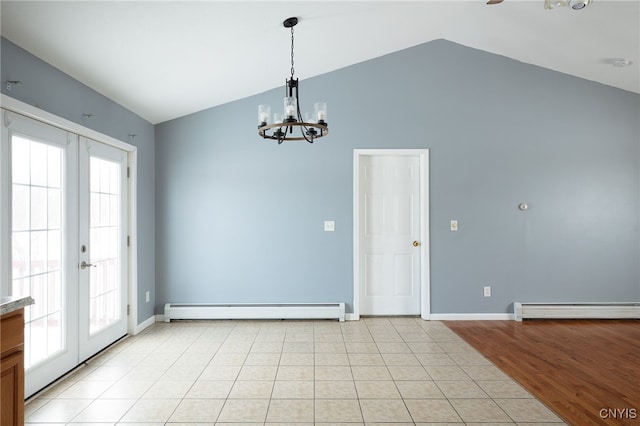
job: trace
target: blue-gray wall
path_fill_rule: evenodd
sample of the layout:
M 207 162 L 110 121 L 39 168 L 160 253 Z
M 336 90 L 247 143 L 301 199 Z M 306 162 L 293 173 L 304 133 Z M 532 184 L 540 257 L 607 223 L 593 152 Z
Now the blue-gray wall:
M 354 148 L 430 148 L 431 292 L 433 313 L 511 313 L 513 301 L 627 301 L 640 299 L 639 248 L 640 95 L 635 94 L 444 41 L 438 40 L 300 82 L 303 110 L 317 100 L 328 101 L 331 134 L 311 146 L 305 143 L 277 144 L 259 139 L 256 133 L 257 104 L 268 103 L 279 109 L 283 95 L 282 88 L 156 125 L 156 313 L 161 313 L 164 302 L 243 302 L 346 301 L 352 309 L 352 173 Z M 336 233 L 323 233 L 324 219 L 336 220 Z M 481 287 L 491 284 L 494 296 L 484 299 Z M 459 232 L 449 232 L 449 220 L 459 220 Z M 517 210 L 520 201 L 530 204 L 527 212 Z
M 303 142 L 280 146 L 258 139 L 255 127 L 257 104 L 268 103 L 280 108 L 282 88 L 155 126 L 149 123 L 2 38 L 1 51 L 1 81 L 16 79 L 26 83 L 3 93 L 138 147 L 138 323 L 153 315 L 153 303 L 144 303 L 144 292 L 155 295 L 155 313 L 161 313 L 164 302 L 352 301 L 352 161 L 354 148 L 430 148 L 431 282 L 433 313 L 510 312 L 512 301 L 623 301 L 640 299 L 639 199 L 640 193 L 640 95 L 597 84 L 443 41 L 432 42 L 301 82 L 302 107 L 320 99 L 329 102 L 330 135 L 311 146 Z M 321 225 L 326 218 L 336 220 L 336 232 L 324 233 Z M 457 234 L 447 230 L 451 219 L 460 220 Z M 483 285 L 493 286 L 492 298 L 482 298 Z M 526 213 L 516 210 L 521 201 L 531 205 Z M 81 118 L 87 110 L 96 115 L 90 121 Z
M 0 57 L 1 89 L 2 93 L 56 115 L 137 147 L 138 184 L 137 201 L 138 213 L 137 232 L 138 254 L 138 324 L 154 315 L 154 303 L 145 303 L 145 292 L 150 291 L 155 296 L 155 215 L 154 170 L 155 154 L 153 125 L 93 90 L 29 53 L 6 39 L 1 38 Z M 4 82 L 8 80 L 19 80 L 24 84 L 14 85 L 9 92 Z M 83 119 L 82 113 L 90 113 L 95 115 L 90 119 Z M 128 134 L 135 134 L 136 138 L 130 139 Z

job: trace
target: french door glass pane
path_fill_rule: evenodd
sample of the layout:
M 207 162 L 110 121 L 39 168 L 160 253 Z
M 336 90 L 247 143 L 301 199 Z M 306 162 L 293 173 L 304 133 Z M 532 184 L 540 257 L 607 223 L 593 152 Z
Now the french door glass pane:
M 120 205 L 121 171 L 120 164 L 99 158 L 91 157 L 90 162 L 90 208 L 90 263 L 96 266 L 90 270 L 90 334 L 94 334 L 121 319 L 123 314 L 120 307 L 121 293 L 121 281 L 120 242 L 121 228 Z
M 63 227 L 63 180 L 62 176 L 63 164 L 63 149 L 58 147 L 14 135 L 11 140 L 12 156 L 12 243 L 11 247 L 12 273 L 11 294 L 15 296 L 30 296 L 35 300 L 35 304 L 25 308 L 25 369 L 35 365 L 64 349 L 63 338 L 63 251 L 62 243 Z

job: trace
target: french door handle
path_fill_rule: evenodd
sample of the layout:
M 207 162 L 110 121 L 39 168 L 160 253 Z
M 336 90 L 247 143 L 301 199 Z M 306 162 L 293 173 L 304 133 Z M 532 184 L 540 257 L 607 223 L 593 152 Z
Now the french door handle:
M 80 265 L 81 270 L 82 269 L 85 269 L 89 267 L 96 267 L 96 265 L 88 263 L 84 261 L 82 261 Z
M 414 240 L 412 244 L 414 247 L 418 247 L 422 244 L 418 241 L 416 240 L 415 241 Z

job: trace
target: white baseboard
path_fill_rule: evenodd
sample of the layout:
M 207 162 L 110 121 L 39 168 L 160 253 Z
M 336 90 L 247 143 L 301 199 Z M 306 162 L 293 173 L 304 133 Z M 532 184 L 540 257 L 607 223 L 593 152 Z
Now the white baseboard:
M 508 313 L 471 313 L 449 314 L 433 314 L 433 312 L 430 316 L 430 320 L 446 321 L 471 320 L 514 320 L 514 314 Z
M 355 321 L 359 320 L 359 317 L 352 313 L 346 313 L 345 316 L 345 320 L 348 321 Z M 164 322 L 164 315 L 162 314 L 159 314 L 155 315 L 155 322 Z
M 514 314 L 504 313 L 469 313 L 465 314 L 431 314 L 429 320 L 437 321 L 458 320 L 514 320 Z M 158 314 L 144 322 L 145 326 L 138 331 L 140 331 L 152 324 L 154 322 L 164 322 L 164 314 Z M 359 316 L 353 313 L 345 313 L 345 321 L 356 321 L 361 320 Z M 150 324 L 146 325 L 150 320 Z
M 164 315 L 165 323 L 175 319 L 179 320 L 234 319 L 337 319 L 345 322 L 345 302 L 323 302 L 321 303 L 165 303 Z
M 517 321 L 521 321 L 524 319 L 640 319 L 640 302 L 582 302 L 568 303 L 564 302 L 554 303 L 528 303 L 514 302 L 514 316 Z
M 133 335 L 137 335 L 138 334 L 155 323 L 156 321 L 156 316 L 151 316 L 146 320 L 139 324 L 135 327 Z

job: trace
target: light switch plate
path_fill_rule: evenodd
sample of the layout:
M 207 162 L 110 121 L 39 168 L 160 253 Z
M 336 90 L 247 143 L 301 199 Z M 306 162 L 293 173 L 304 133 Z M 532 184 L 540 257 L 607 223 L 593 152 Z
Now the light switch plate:
M 456 220 L 451 220 L 450 223 L 450 230 L 453 231 L 457 231 L 458 229 L 458 221 Z
M 335 221 L 331 220 L 326 220 L 328 221 L 324 221 L 324 231 L 327 232 L 331 232 L 335 231 Z

